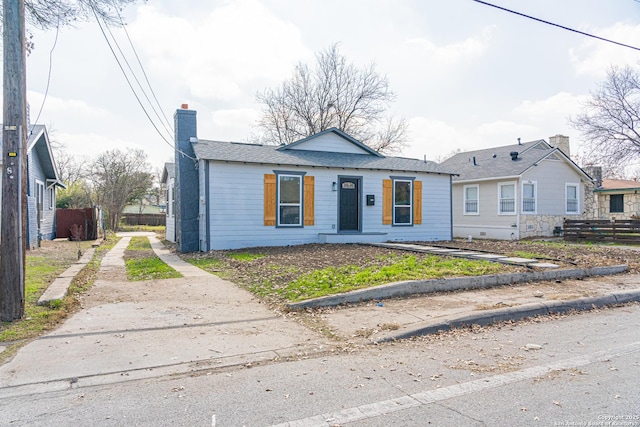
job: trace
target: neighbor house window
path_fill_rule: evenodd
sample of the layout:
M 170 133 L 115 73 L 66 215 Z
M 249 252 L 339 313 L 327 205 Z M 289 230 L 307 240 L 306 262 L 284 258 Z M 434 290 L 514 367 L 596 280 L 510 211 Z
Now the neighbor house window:
M 536 204 L 537 190 L 535 182 L 529 182 L 523 183 L 522 190 L 522 213 L 536 213 Z
M 470 186 L 464 186 L 464 215 L 479 215 L 479 185 L 472 185 Z
M 277 197 L 278 205 L 278 226 L 302 226 L 302 181 L 303 177 L 299 175 L 278 174 L 278 193 Z
M 579 189 L 578 184 L 566 184 L 565 190 L 566 198 L 566 214 L 575 214 L 579 213 Z
M 623 213 L 624 211 L 624 197 L 623 193 L 618 195 L 610 195 L 610 213 Z
M 499 214 L 515 214 L 516 210 L 516 206 L 515 183 L 502 183 L 498 185 L 499 203 L 498 210 Z
M 43 212 L 44 204 L 44 193 L 45 187 L 43 182 L 36 180 L 35 185 L 36 183 L 36 198 L 37 218 L 39 224 L 44 218 Z
M 49 204 L 48 208 L 52 211 L 55 207 L 55 189 L 53 185 L 48 189 L 49 199 Z
M 393 198 L 394 202 L 393 209 L 393 225 L 408 225 L 412 224 L 412 210 L 413 212 L 412 203 L 413 198 L 412 191 L 412 180 L 394 180 L 394 186 L 393 188 L 394 194 Z

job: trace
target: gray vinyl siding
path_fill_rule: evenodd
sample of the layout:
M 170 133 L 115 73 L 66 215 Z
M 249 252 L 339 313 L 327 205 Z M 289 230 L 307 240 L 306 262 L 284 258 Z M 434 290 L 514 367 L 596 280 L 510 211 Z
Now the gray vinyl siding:
M 168 195 L 166 203 L 167 204 L 166 211 L 167 212 L 165 238 L 170 242 L 175 242 L 175 211 L 174 213 L 175 206 L 174 202 L 175 195 L 174 178 L 169 178 L 166 183 L 167 191 Z
M 454 237 L 466 237 L 470 235 L 477 238 L 511 238 L 511 233 L 517 232 L 517 227 L 513 227 L 517 222 L 517 214 L 519 207 L 516 205 L 516 214 L 498 215 L 498 187 L 499 183 L 507 183 L 514 182 L 516 186 L 516 201 L 519 200 L 520 192 L 518 181 L 513 179 L 496 180 L 477 182 L 478 188 L 478 215 L 464 215 L 464 189 L 465 185 L 474 185 L 470 183 L 463 184 L 461 183 L 454 183 L 453 188 L 453 211 Z
M 338 176 L 360 176 L 362 188 L 362 233 L 386 233 L 383 240 L 409 241 L 414 240 L 448 240 L 451 236 L 450 207 L 450 176 L 422 173 L 408 173 L 403 175 L 414 177 L 423 182 L 423 224 L 406 227 L 394 227 L 382 224 L 382 181 L 401 174 L 388 172 L 322 168 L 228 163 L 210 161 L 206 166 L 201 168 L 201 195 L 208 184 L 208 209 L 210 245 L 208 249 L 224 249 L 257 246 L 280 246 L 313 243 L 320 243 L 320 233 L 337 233 L 338 201 L 339 191 L 332 191 L 332 182 L 338 182 Z M 282 171 L 302 172 L 314 177 L 314 225 L 293 228 L 264 226 L 264 174 L 273 174 L 275 170 Z M 375 206 L 366 206 L 366 195 L 375 195 Z M 204 182 L 204 168 L 208 168 L 208 182 Z
M 537 181 L 537 215 L 550 215 L 569 216 L 572 214 L 567 214 L 565 207 L 566 202 L 565 189 L 565 184 L 570 183 L 579 184 L 579 211 L 577 215 L 582 214 L 585 209 L 585 187 L 581 182 L 581 176 L 565 162 L 556 160 L 543 160 L 536 166 L 528 170 L 523 176 L 523 180 Z
M 51 240 L 55 238 L 55 202 L 52 210 L 50 207 L 50 195 L 47 189 L 47 178 L 44 173 L 39 159 L 34 150 L 28 155 L 28 196 L 34 198 L 34 205 L 33 209 L 28 209 L 28 243 L 30 247 L 36 247 L 38 242 L 38 232 L 43 240 Z M 41 181 L 44 185 L 43 217 L 38 225 L 37 217 L 36 193 L 37 195 L 36 181 Z
M 343 153 L 368 154 L 366 151 L 353 144 L 346 144 L 344 138 L 332 133 L 328 133 L 326 134 L 317 136 L 316 138 L 307 141 L 291 149 L 299 150 L 322 151 L 326 152 Z

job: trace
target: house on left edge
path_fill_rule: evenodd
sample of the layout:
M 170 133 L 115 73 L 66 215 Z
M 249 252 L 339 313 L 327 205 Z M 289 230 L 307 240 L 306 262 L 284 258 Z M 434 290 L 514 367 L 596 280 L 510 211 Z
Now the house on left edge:
M 53 155 L 49 138 L 45 126 L 28 124 L 29 133 L 27 140 L 27 222 L 26 226 L 27 232 L 26 246 L 31 249 L 37 247 L 40 240 L 53 240 L 56 236 L 56 189 L 60 187 L 65 188 L 60 178 Z M 4 171 L 2 161 L 0 160 L 0 173 Z M 2 193 L 0 181 L 0 196 Z
M 452 239 L 451 202 L 451 177 L 455 174 L 430 161 L 385 156 L 337 129 L 329 129 L 288 145 L 278 146 L 204 140 L 197 137 L 196 112 L 185 105 L 175 113 L 175 164 L 166 163 L 163 180 L 167 187 L 167 240 L 175 240 L 179 252 L 188 252 L 263 246 L 283 246 L 316 243 L 369 243 L 389 241 L 436 241 Z

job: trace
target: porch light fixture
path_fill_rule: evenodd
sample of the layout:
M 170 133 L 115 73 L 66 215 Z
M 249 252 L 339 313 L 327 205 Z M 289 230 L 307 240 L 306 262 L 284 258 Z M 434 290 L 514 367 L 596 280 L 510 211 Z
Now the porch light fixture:
M 337 182 L 332 182 L 332 191 L 337 191 Z

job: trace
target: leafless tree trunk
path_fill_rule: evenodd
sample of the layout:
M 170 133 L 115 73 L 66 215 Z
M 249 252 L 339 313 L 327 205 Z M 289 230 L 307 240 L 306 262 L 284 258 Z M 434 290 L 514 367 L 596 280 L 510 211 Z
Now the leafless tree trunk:
M 338 45 L 334 45 L 316 55 L 317 64 L 313 70 L 305 64 L 298 64 L 294 70 L 293 76 L 276 89 L 269 89 L 257 94 L 257 99 L 263 106 L 263 115 L 258 125 L 265 142 L 279 144 L 288 144 L 322 131 L 334 127 L 379 151 L 388 153 L 399 151 L 405 143 L 407 127 L 406 120 L 385 116 L 388 107 L 395 100 L 395 96 L 389 88 L 387 79 L 376 72 L 374 64 L 360 69 L 348 62 L 338 49 Z
M 584 104 L 582 113 L 570 119 L 571 124 L 580 131 L 587 144 L 585 159 L 593 163 L 598 163 L 609 169 L 621 169 L 632 161 L 640 158 L 640 77 L 637 71 L 629 67 L 622 68 L 612 67 L 608 72 L 607 78 L 591 96 L 589 100 Z
M 93 183 L 98 202 L 108 214 L 108 228 L 114 231 L 118 231 L 119 220 L 126 205 L 137 200 L 147 192 L 152 185 L 152 176 L 146 154 L 141 150 L 129 150 L 125 152 L 115 149 L 101 154 L 92 165 L 90 178 Z

